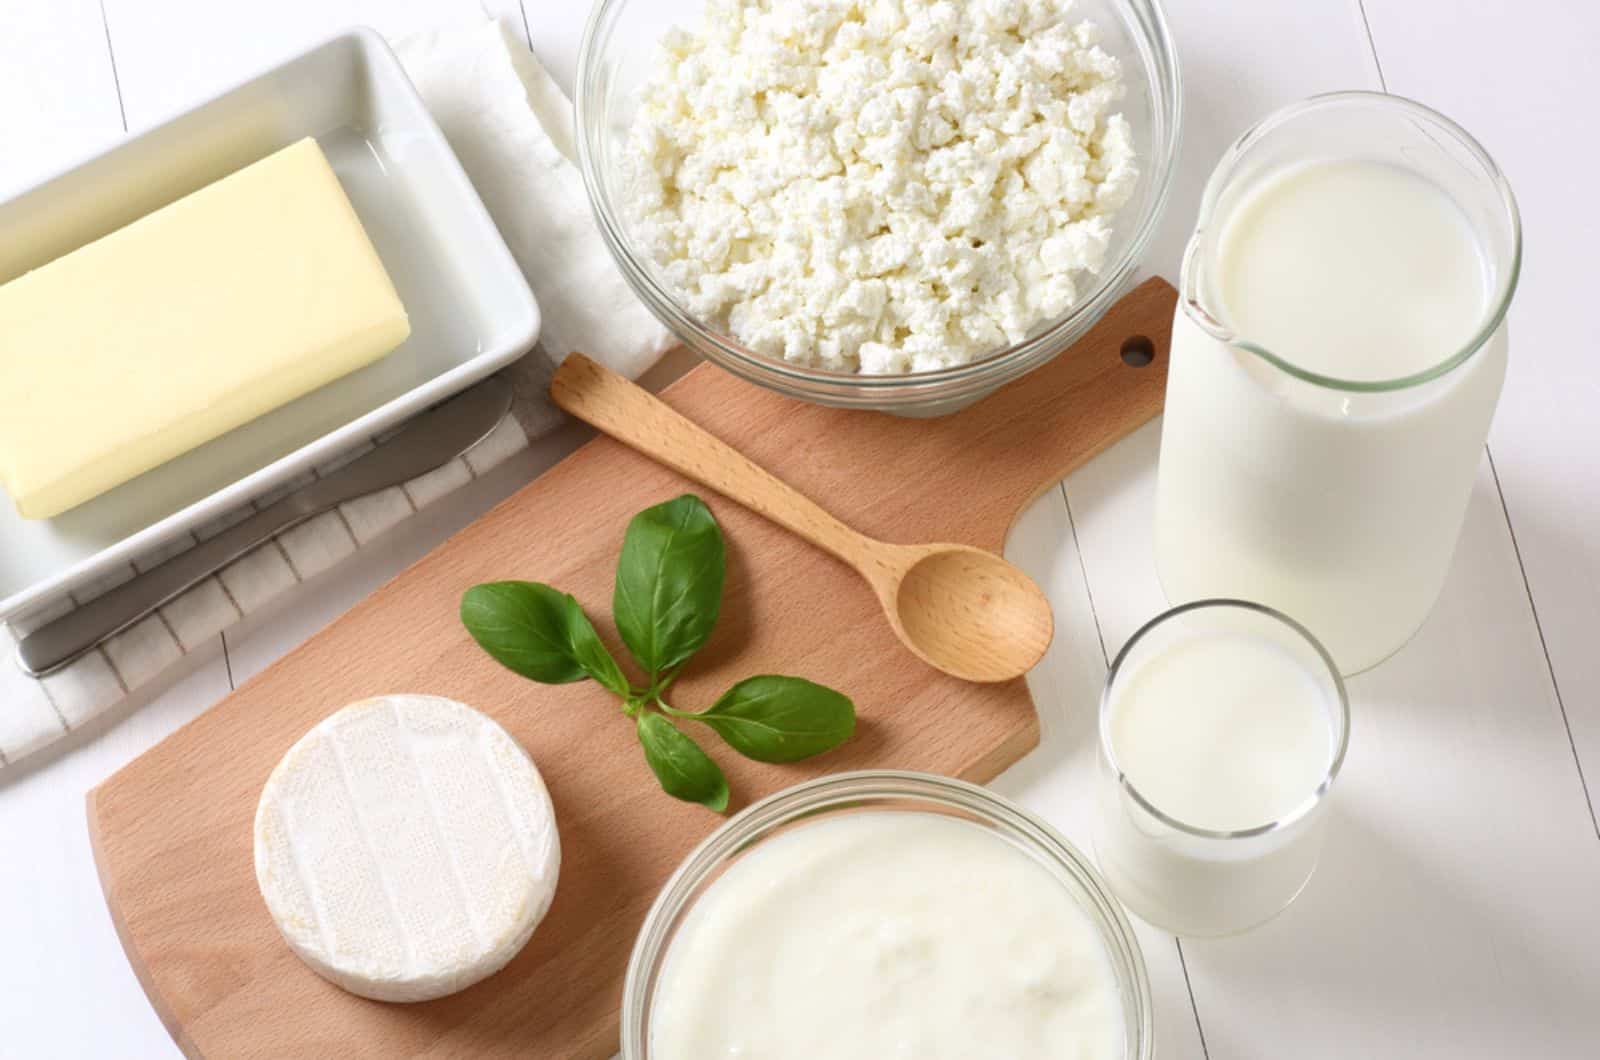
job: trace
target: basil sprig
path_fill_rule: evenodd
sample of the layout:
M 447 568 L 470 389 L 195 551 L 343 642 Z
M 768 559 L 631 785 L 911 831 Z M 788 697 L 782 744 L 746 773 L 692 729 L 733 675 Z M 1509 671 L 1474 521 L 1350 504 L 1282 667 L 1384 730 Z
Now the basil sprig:
M 704 711 L 679 710 L 664 698 L 686 662 L 707 643 L 719 615 L 726 568 L 723 535 L 708 508 L 695 496 L 685 495 L 638 513 L 628 525 L 617 570 L 613 604 L 614 618 L 622 640 L 647 677 L 643 685 L 632 685 L 573 596 L 541 583 L 506 581 L 474 585 L 463 597 L 460 616 L 469 633 L 488 654 L 512 671 L 541 683 L 562 684 L 590 677 L 622 699 L 621 711 L 632 719 L 647 764 L 667 794 L 724 812 L 730 791 L 721 769 L 672 719 L 705 724 L 738 752 L 754 760 L 773 763 L 794 762 L 834 748 L 854 734 L 855 710 L 849 698 L 834 690 L 797 677 L 762 675 L 741 680 Z

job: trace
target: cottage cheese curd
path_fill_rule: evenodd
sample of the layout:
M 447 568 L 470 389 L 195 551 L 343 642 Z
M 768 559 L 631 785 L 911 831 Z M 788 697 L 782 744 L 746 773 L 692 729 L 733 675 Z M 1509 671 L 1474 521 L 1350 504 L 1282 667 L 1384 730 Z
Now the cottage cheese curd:
M 1095 26 L 1068 19 L 1072 0 L 707 0 L 701 33 L 670 32 L 663 44 L 661 66 L 644 91 L 623 160 L 628 207 L 637 240 L 693 314 L 761 353 L 810 367 L 881 374 L 931 370 L 967 363 L 1011 342 L 1075 304 L 1081 274 L 1099 271 L 1111 239 L 1110 217 L 1129 198 L 1139 175 L 1129 123 L 1111 109 L 1122 92 L 1120 62 L 1098 46 Z

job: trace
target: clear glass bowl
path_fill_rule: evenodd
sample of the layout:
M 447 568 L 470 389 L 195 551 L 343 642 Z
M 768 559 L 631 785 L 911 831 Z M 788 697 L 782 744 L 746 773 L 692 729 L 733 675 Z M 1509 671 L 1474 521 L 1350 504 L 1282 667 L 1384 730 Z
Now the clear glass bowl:
M 1164 15 L 1157 0 L 1076 0 L 1072 14 L 1100 27 L 1103 47 L 1123 62 L 1126 93 L 1119 105 L 1133 131 L 1142 174 L 1133 196 L 1117 215 L 1105 267 L 1070 311 L 1041 325 L 1029 338 L 960 367 L 896 376 L 857 375 L 803 367 L 760 354 L 695 318 L 675 299 L 653 263 L 635 244 L 619 197 L 617 155 L 623 148 L 641 89 L 654 69 L 658 42 L 670 27 L 694 30 L 700 24 L 702 0 L 599 0 L 592 11 L 581 46 L 577 78 L 577 148 L 583 176 L 603 237 L 633 290 L 687 347 L 745 379 L 793 397 L 827 405 L 927 416 L 952 412 L 1049 361 L 1082 336 L 1128 288 L 1165 203 L 1178 151 L 1181 99 L 1177 60 Z
M 883 770 L 842 773 L 804 783 L 760 800 L 723 824 L 691 853 L 665 885 L 646 918 L 630 959 L 624 990 L 621 1043 L 623 1060 L 648 1060 L 652 1000 L 674 936 L 694 903 L 728 866 L 757 844 L 822 816 L 862 812 L 934 813 L 956 817 L 983 826 L 1032 854 L 1074 898 L 1098 929 L 1118 982 L 1125 1017 L 1126 1060 L 1150 1060 L 1153 1054 L 1153 1023 L 1150 987 L 1142 953 L 1128 920 L 1089 861 L 1047 824 L 1001 797 L 969 783 L 925 773 Z

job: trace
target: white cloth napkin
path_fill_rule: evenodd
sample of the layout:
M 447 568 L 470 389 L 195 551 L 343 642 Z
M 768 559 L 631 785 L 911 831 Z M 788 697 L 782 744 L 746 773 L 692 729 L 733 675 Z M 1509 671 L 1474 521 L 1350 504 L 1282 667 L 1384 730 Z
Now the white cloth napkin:
M 71 666 L 37 681 L 24 675 L 15 661 L 15 639 L 222 529 L 355 455 L 349 454 L 113 575 L 0 628 L 0 769 L 17 762 L 117 704 L 183 656 L 260 607 L 353 553 L 423 508 L 500 463 L 558 424 L 560 417 L 544 396 L 551 364 L 578 348 L 632 377 L 644 371 L 672 344 L 669 334 L 636 300 L 614 265 L 593 221 L 576 163 L 570 103 L 525 45 L 493 20 L 480 20 L 400 40 L 395 50 L 468 173 L 533 288 L 543 314 L 542 346 L 509 370 L 517 387 L 516 412 L 470 453 L 399 488 L 360 499 L 288 531 L 192 589 Z

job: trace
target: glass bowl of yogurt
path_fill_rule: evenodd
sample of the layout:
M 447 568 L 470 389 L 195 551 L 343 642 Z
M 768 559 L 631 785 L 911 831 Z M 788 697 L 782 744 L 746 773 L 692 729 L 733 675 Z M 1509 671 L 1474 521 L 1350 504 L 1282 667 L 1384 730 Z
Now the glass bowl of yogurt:
M 826 777 L 768 796 L 728 821 L 692 852 L 663 888 L 638 937 L 627 973 L 622 1013 L 622 1055 L 625 1060 L 703 1060 L 720 1057 L 941 1060 L 991 1054 L 1017 1060 L 1147 1060 L 1152 1054 L 1152 1007 L 1145 963 L 1130 924 L 1087 859 L 1041 820 L 981 787 L 929 774 L 867 770 Z
M 1052 6 L 882 1 L 849 18 L 817 0 L 598 0 L 585 30 L 577 74 L 575 146 L 586 189 L 604 239 L 632 289 L 691 351 L 756 384 L 814 403 L 927 417 L 956 411 L 1052 359 L 1081 337 L 1131 285 L 1167 198 L 1179 142 L 1181 96 L 1176 53 L 1158 0 L 1048 0 Z M 672 172 L 671 187 L 640 190 L 640 113 L 662 114 L 703 149 L 689 155 L 671 135 L 655 135 L 647 172 Z M 948 37 L 925 61 L 908 55 L 882 23 L 936 31 Z M 669 60 L 677 80 L 675 104 L 663 107 L 653 93 Z M 1129 152 L 1137 176 L 1117 181 L 1108 156 Z M 641 200 L 682 212 L 663 220 L 640 215 Z M 680 206 L 690 193 L 724 180 L 729 190 Z M 1050 98 L 1046 82 L 1064 69 L 1073 86 Z M 1014 136 L 1020 117 L 994 109 L 1014 104 L 1033 124 Z M 805 191 L 786 198 L 796 170 L 807 172 Z M 663 264 L 664 242 L 673 244 L 683 256 Z M 945 82 L 947 64 L 971 80 Z M 733 43 L 732 26 L 760 40 Z M 936 169 L 925 163 L 939 150 L 950 154 Z M 1101 186 L 1119 185 L 1098 210 Z M 816 29 L 827 18 L 844 19 L 840 27 Z

